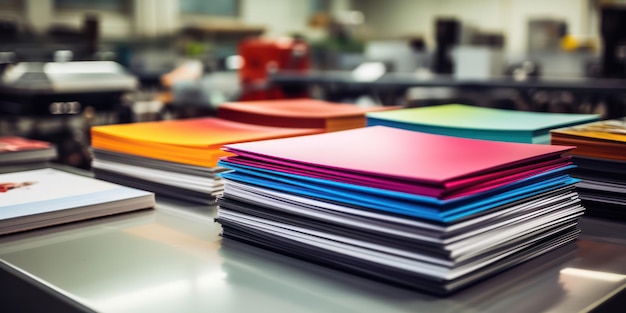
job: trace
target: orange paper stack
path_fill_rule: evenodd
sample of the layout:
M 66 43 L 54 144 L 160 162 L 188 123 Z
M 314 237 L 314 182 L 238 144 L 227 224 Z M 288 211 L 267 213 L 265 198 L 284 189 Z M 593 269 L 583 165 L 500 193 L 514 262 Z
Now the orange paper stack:
M 571 152 L 574 161 L 578 167 L 573 171 L 571 175 L 583 180 L 577 185 L 580 196 L 587 209 L 587 214 L 602 217 L 626 221 L 626 153 L 626 118 L 608 120 L 554 130 L 551 132 L 552 138 L 552 144 L 578 146 Z
M 201 203 L 212 203 L 223 190 L 221 179 L 216 175 L 223 170 L 217 166 L 218 159 L 229 154 L 220 149 L 226 144 L 321 133 L 324 129 L 306 128 L 282 128 L 246 124 L 214 118 L 199 118 L 195 119 L 112 125 L 93 127 L 91 131 L 94 160 L 92 165 L 96 177 L 113 182 Z

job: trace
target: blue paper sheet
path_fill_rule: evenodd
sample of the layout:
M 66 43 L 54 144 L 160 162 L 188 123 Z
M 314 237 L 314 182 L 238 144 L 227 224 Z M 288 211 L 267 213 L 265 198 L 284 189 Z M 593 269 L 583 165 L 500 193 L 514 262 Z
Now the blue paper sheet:
M 543 173 L 484 193 L 448 200 L 442 200 L 429 197 L 343 183 L 234 164 L 221 160 L 219 165 L 236 170 L 221 174 L 225 178 L 244 183 L 252 184 L 285 192 L 358 206 L 409 216 L 443 222 L 450 222 L 487 210 L 542 193 L 576 183 L 578 181 L 566 175 L 564 171 L 574 166 Z

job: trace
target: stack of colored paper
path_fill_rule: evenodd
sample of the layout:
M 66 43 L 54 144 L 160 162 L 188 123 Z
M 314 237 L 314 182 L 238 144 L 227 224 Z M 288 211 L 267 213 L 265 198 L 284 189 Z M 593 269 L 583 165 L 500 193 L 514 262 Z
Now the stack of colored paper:
M 594 215 L 614 219 L 626 220 L 626 118 L 609 120 L 586 124 L 552 131 L 552 144 L 564 144 L 578 146 L 571 152 L 578 167 L 571 174 L 583 181 L 578 184 L 578 191 L 590 215 Z
M 217 166 L 218 157 L 230 155 L 220 149 L 224 144 L 311 134 L 323 132 L 323 129 L 302 129 L 280 128 L 252 125 L 212 118 L 195 119 L 125 124 L 93 127 L 91 131 L 94 159 L 92 167 L 96 177 L 129 186 L 151 191 L 156 193 L 203 203 L 212 203 L 223 190 L 223 184 L 217 174 L 223 170 Z
M 236 102 L 223 104 L 219 107 L 217 117 L 244 123 L 280 127 L 307 128 L 323 128 L 328 132 L 365 127 L 366 123 L 365 113 L 392 109 L 396 109 L 399 107 L 381 107 L 361 108 L 353 104 L 342 104 L 310 99 L 292 99 L 288 100 L 279 100 Z
M 217 219 L 223 225 L 223 236 L 307 260 L 382 280 L 438 294 L 446 294 L 510 267 L 572 242 L 578 234 L 577 221 L 584 211 L 574 189 L 575 180 L 565 172 L 572 167 L 569 157 L 561 155 L 573 147 L 498 142 L 443 136 L 378 126 L 353 130 L 293 138 L 227 145 L 224 149 L 237 155 L 221 159 L 220 165 L 235 170 L 223 173 L 225 188 Z
M 563 127 L 595 121 L 599 119 L 599 115 L 589 114 L 567 114 L 536 112 L 529 112 L 499 109 L 472 106 L 456 104 L 442 105 L 381 112 L 367 113 L 367 126 L 381 125 L 436 134 L 478 139 L 527 143 L 550 143 L 550 130 Z
M 15 136 L 8 136 L 4 137 L 0 137 L 0 166 L 5 165 L 21 163 L 31 163 L 51 161 L 57 157 L 56 147 L 48 142 L 23 138 Z

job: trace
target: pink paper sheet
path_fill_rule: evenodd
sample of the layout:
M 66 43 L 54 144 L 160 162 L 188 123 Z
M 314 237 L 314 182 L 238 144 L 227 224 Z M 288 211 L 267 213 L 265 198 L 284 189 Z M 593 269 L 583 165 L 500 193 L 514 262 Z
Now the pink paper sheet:
M 452 186 L 460 180 L 521 166 L 535 162 L 540 163 L 545 160 L 558 158 L 559 155 L 572 149 L 572 147 L 541 145 L 488 141 L 429 134 L 380 126 L 338 132 L 290 138 L 226 145 L 227 150 L 239 155 L 263 157 L 291 164 L 295 163 L 339 171 L 417 183 L 421 185 L 443 188 L 447 185 Z

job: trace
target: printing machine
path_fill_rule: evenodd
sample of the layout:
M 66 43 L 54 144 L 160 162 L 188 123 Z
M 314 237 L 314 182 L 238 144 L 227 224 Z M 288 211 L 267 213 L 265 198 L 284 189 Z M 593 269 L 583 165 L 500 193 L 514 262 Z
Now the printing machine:
M 105 111 L 114 112 L 120 109 L 122 94 L 138 89 L 138 80 L 117 63 L 110 61 L 79 61 L 77 62 L 26 62 L 9 65 L 4 71 L 0 80 L 0 113 L 10 115 L 29 116 L 74 115 L 82 113 L 86 107 L 91 107 L 97 111 Z
M 139 84 L 138 79 L 129 73 L 120 64 L 109 61 L 77 61 L 75 62 L 24 62 L 7 65 L 0 78 L 0 135 L 17 135 L 51 142 L 57 146 L 58 154 L 57 162 L 85 169 L 90 167 L 91 158 L 88 148 L 90 140 L 89 129 L 92 124 L 130 122 L 134 119 L 131 106 L 124 104 L 124 95 L 137 89 Z

